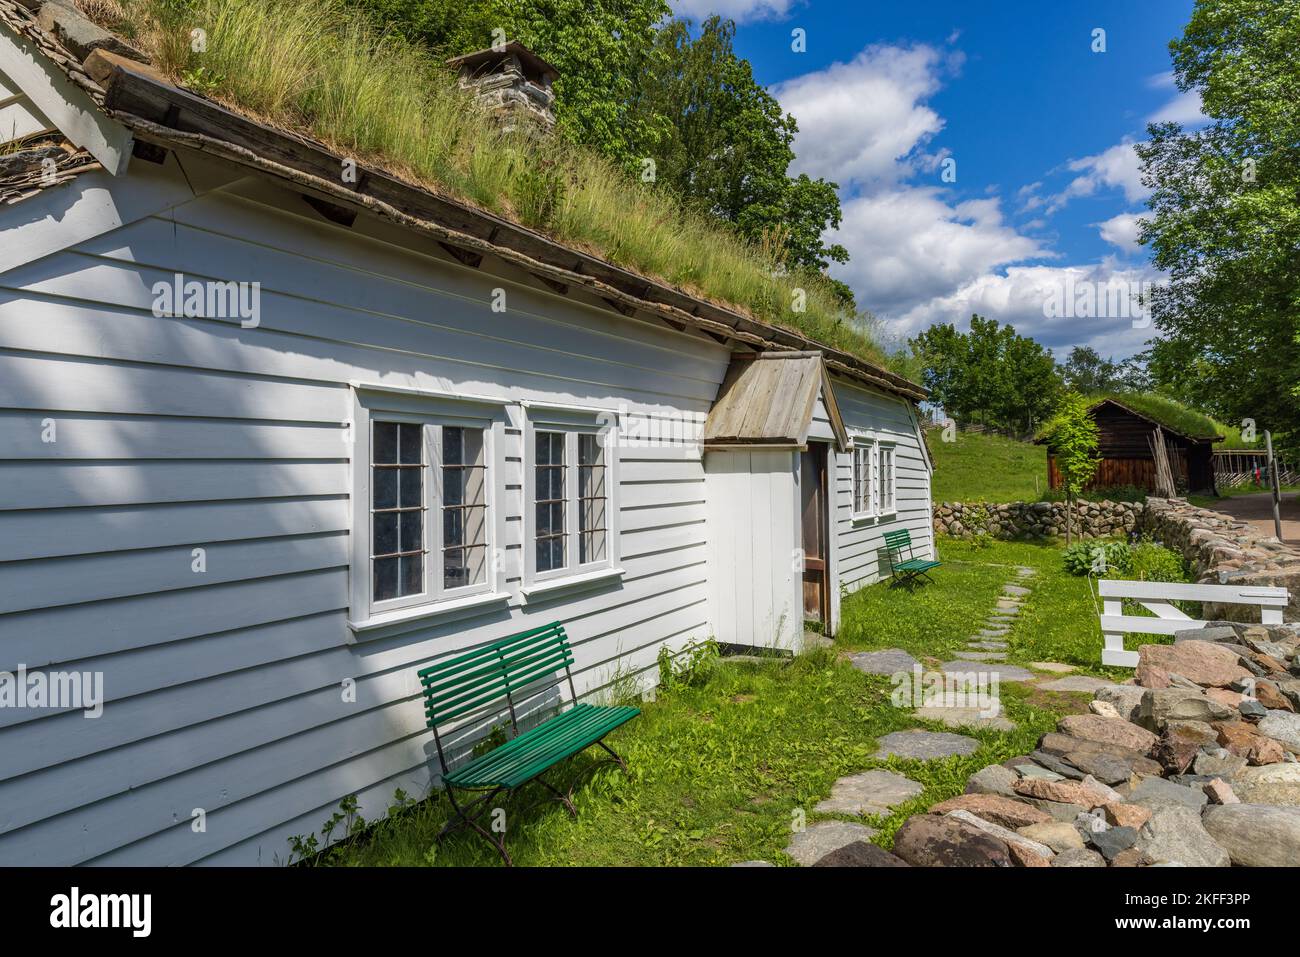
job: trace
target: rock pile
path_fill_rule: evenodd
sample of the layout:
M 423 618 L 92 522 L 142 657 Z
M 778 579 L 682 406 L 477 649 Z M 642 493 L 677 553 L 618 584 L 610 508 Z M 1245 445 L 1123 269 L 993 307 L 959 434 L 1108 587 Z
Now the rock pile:
M 1012 540 L 1064 537 L 1067 506 L 1060 502 L 1020 502 L 997 504 L 945 502 L 935 505 L 933 512 L 934 527 L 937 533 L 967 538 L 978 532 L 986 532 L 994 538 Z M 1094 502 L 1079 500 L 1075 505 L 1072 523 L 1073 533 L 1085 538 L 1091 538 L 1125 535 L 1138 528 L 1144 509 L 1143 503 L 1106 501 Z
M 1150 497 L 1139 527 L 1182 555 L 1195 570 L 1201 583 L 1271 585 L 1289 588 L 1292 602 L 1286 618 L 1300 617 L 1300 549 L 1280 542 L 1274 537 L 1228 515 L 1192 506 L 1180 499 L 1166 499 Z M 1241 613 L 1241 608 L 1206 605 L 1206 617 L 1223 617 L 1229 612 Z
M 1267 866 L 1300 864 L 1300 627 L 1218 623 L 1178 634 L 1173 645 L 1143 645 L 1133 682 L 1098 688 L 1088 714 L 1069 715 L 1028 754 L 982 769 L 970 777 L 964 793 L 907 820 L 896 834 L 892 860 L 877 854 L 843 852 L 827 864 L 942 866 Z

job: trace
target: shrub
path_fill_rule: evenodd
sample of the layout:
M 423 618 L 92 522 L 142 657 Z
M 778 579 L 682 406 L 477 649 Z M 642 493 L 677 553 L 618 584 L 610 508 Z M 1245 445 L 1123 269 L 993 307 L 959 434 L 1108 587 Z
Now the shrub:
M 1132 563 L 1132 550 L 1126 542 L 1118 540 L 1104 541 L 1076 542 L 1064 551 L 1063 560 L 1066 570 L 1075 575 L 1092 575 L 1097 578 L 1107 575 L 1128 576 Z

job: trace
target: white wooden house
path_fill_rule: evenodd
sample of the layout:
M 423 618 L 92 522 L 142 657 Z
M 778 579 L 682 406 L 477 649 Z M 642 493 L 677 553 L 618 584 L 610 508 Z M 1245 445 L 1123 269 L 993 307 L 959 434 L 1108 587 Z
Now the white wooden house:
M 288 836 L 316 831 L 344 796 L 356 794 L 366 817 L 384 812 L 397 788 L 423 796 L 436 781 L 414 670 L 434 658 L 553 619 L 567 622 L 582 693 L 596 694 L 621 675 L 652 683 L 657 652 L 706 638 L 798 649 L 809 616 L 836 630 L 841 593 L 877 579 L 882 531 L 902 526 L 931 551 L 930 470 L 916 414 L 921 388 L 859 359 L 657 284 L 479 211 L 366 169 L 356 185 L 328 178 L 341 157 L 227 111 L 110 56 L 64 49 L 24 6 L 0 0 L 0 117 L 22 113 L 16 136 L 45 132 L 58 155 L 11 142 L 0 182 L 0 673 L 92 676 L 102 683 L 102 715 L 69 706 L 6 707 L 0 674 L 0 864 L 272 864 L 288 857 Z

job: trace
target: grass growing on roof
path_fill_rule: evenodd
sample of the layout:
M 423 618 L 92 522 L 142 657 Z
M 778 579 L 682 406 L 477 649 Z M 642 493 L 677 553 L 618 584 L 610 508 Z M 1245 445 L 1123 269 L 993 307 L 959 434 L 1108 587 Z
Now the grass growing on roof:
M 394 35 L 380 35 L 355 17 L 341 0 L 116 0 L 121 13 L 108 24 L 140 45 L 162 72 L 197 91 L 278 126 L 310 134 L 341 154 L 371 162 L 425 187 L 463 199 L 642 274 L 663 279 L 683 290 L 799 331 L 823 343 L 881 364 L 884 358 L 862 323 L 844 312 L 822 275 L 788 270 L 771 252 L 747 243 L 716 220 L 681 205 L 665 192 L 643 184 L 594 152 L 550 136 L 539 140 L 522 131 L 506 132 L 488 118 L 458 86 L 455 77 L 424 50 Z M 191 50 L 191 30 L 206 31 L 206 52 Z M 793 312 L 796 287 L 806 291 L 805 311 Z

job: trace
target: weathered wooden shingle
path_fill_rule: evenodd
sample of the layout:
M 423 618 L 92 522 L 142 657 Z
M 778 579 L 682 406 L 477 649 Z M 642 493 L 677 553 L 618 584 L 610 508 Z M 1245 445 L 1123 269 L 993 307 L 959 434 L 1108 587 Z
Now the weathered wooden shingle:
M 840 448 L 847 448 L 847 438 L 822 355 L 816 352 L 768 352 L 755 354 L 735 354 L 705 424 L 704 441 L 706 446 L 756 445 L 770 447 L 792 447 L 805 445 L 818 396 L 822 397 Z

